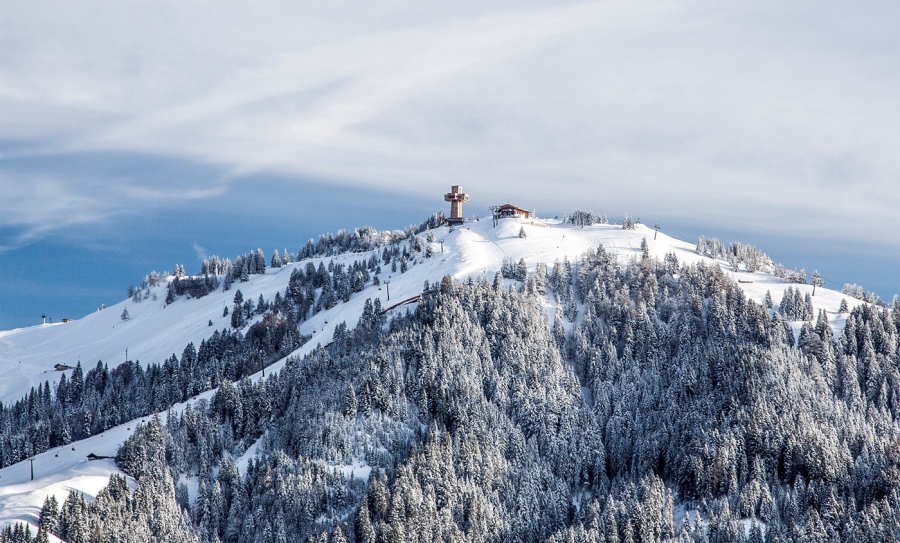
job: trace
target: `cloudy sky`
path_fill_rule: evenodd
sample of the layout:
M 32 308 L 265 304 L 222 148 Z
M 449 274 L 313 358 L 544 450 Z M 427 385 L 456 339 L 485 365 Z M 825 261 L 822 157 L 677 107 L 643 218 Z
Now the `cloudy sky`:
M 441 195 L 452 182 L 474 195 L 467 212 L 482 213 L 492 204 L 509 200 L 553 215 L 585 207 L 617 219 L 627 212 L 691 240 L 701 234 L 754 243 L 786 265 L 820 269 L 832 288 L 853 281 L 886 297 L 900 291 L 900 136 L 900 2 L 883 2 L 537 2 L 53 2 L 0 0 L 0 329 L 30 324 L 43 312 L 79 317 L 102 302 L 113 303 L 146 272 L 183 262 L 190 271 L 205 252 L 232 257 L 255 247 L 296 249 L 317 233 L 366 224 L 392 229 L 416 222 L 443 206 Z

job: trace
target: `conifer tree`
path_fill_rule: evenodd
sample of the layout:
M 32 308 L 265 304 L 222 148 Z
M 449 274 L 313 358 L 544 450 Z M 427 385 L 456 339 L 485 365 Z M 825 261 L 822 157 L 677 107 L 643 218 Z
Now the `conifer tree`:
M 812 296 L 814 296 L 816 287 L 823 285 L 823 281 L 817 270 L 814 270 L 812 277 L 812 283 L 813 287 Z
M 346 407 L 346 415 L 352 418 L 356 416 L 358 407 L 357 397 L 356 396 L 355 391 L 352 385 L 347 386 L 346 401 L 345 399 Z
M 174 280 L 168 283 L 167 290 L 167 295 L 165 301 L 166 305 L 169 305 L 174 302 L 176 294 L 175 289 L 175 285 Z

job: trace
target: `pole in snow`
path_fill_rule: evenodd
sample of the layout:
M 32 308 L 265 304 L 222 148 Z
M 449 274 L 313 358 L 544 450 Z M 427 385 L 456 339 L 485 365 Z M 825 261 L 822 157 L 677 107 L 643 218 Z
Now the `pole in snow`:
M 33 462 L 34 458 L 32 457 L 30 458 L 31 466 L 31 479 L 33 482 L 34 478 L 34 473 Z
M 654 239 L 655 241 L 660 227 L 658 224 L 654 224 L 655 233 L 654 234 Z
M 385 281 L 385 283 L 387 291 L 387 300 L 390 300 L 390 296 L 389 287 L 390 281 Z

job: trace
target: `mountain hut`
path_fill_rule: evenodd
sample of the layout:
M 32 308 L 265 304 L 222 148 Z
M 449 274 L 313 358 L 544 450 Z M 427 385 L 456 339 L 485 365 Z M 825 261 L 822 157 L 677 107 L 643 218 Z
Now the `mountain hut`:
M 495 219 L 508 218 L 530 218 L 530 211 L 520 208 L 508 203 L 493 208 Z

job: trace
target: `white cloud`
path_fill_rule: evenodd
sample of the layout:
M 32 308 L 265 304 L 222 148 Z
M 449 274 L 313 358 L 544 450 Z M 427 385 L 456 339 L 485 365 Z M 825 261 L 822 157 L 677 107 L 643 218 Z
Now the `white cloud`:
M 3 215 L 2 222 L 3 226 L 20 229 L 22 233 L 15 239 L 4 241 L 0 250 L 8 249 L 57 229 L 100 221 L 109 216 L 113 211 L 104 207 L 102 200 L 90 196 L 70 191 L 66 183 L 58 179 L 46 177 L 34 177 L 25 182 L 11 179 L 3 174 L 0 178 L 0 200 L 2 204 Z
M 200 200 L 223 194 L 227 187 L 220 183 L 203 186 L 181 188 L 177 179 L 174 183 L 155 180 L 156 186 L 141 186 L 148 180 L 139 176 L 125 177 L 93 178 L 74 172 L 68 176 L 41 172 L 34 174 L 17 171 L 12 173 L 0 172 L 0 205 L 2 209 L 1 225 L 12 230 L 11 236 L 0 243 L 0 252 L 16 248 L 53 232 L 105 221 L 113 217 L 137 213 L 150 209 L 165 207 L 175 201 Z
M 200 245 L 195 241 L 193 245 L 195 251 L 197 255 L 198 260 L 202 261 L 206 259 L 208 256 L 206 249 Z
M 834 236 L 866 234 L 896 244 L 900 190 L 897 186 L 898 56 L 893 25 L 900 11 L 897 3 L 865 3 L 848 12 L 838 3 L 765 3 L 718 5 L 697 2 L 638 4 L 627 2 L 534 5 L 462 3 L 439 7 L 410 2 L 361 6 L 356 3 L 218 5 L 212 11 L 206 3 L 65 4 L 49 11 L 40 3 L 4 4 L 0 27 L 0 139 L 40 143 L 40 152 L 116 151 L 150 153 L 219 165 L 236 177 L 249 172 L 270 171 L 418 194 L 440 194 L 449 183 L 461 183 L 485 205 L 512 197 L 539 209 L 565 211 L 578 204 L 612 213 L 681 214 L 763 230 L 794 229 Z M 48 224 L 98 220 L 115 211 L 114 201 L 103 191 L 85 192 L 56 180 L 61 197 L 32 197 L 17 189 L 14 198 L 28 200 L 27 211 L 3 213 L 2 224 Z M 140 194 L 163 206 L 168 190 L 127 181 L 122 194 Z M 220 194 L 228 185 L 183 181 L 196 199 Z

